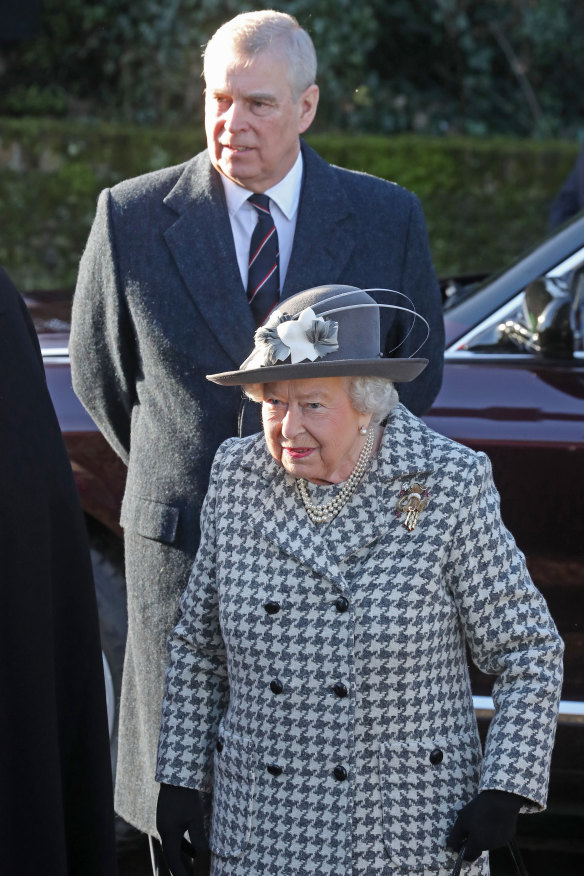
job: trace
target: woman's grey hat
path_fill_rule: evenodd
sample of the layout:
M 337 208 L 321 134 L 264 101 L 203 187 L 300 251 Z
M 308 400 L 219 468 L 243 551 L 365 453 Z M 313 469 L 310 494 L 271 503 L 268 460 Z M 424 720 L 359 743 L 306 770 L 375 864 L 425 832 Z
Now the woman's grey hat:
M 223 385 L 240 385 L 319 377 L 354 376 L 384 377 L 396 382 L 409 382 L 419 375 L 429 362 L 423 358 L 384 358 L 380 350 L 380 306 L 403 311 L 426 322 L 413 308 L 410 301 L 404 295 L 405 305 L 380 304 L 364 290 L 348 285 L 327 285 L 303 291 L 281 302 L 255 334 L 255 349 L 236 371 L 207 375 L 208 380 Z

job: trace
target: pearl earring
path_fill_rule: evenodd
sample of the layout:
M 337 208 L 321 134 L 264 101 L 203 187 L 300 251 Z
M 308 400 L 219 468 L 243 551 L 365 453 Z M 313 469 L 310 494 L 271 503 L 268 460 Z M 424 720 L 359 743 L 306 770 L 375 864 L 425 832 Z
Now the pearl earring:
M 363 425 L 359 427 L 359 433 L 362 435 L 366 435 L 368 431 L 366 426 Z

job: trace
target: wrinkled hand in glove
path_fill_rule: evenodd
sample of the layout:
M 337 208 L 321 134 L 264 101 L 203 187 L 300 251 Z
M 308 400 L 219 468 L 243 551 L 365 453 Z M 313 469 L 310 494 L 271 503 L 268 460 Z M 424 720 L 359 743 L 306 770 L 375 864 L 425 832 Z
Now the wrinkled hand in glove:
M 447 840 L 448 845 L 457 852 L 465 844 L 464 861 L 475 861 L 483 851 L 494 849 L 506 844 L 514 837 L 519 810 L 526 801 L 523 797 L 507 792 L 495 790 L 485 790 L 460 810 Z
M 165 784 L 161 784 L 158 798 L 156 822 L 162 845 L 164 856 L 173 876 L 192 876 L 192 863 L 185 852 L 188 845 L 183 836 L 187 832 L 196 857 L 195 872 L 203 876 L 210 872 L 210 853 L 204 829 L 203 809 L 199 792 L 193 789 Z

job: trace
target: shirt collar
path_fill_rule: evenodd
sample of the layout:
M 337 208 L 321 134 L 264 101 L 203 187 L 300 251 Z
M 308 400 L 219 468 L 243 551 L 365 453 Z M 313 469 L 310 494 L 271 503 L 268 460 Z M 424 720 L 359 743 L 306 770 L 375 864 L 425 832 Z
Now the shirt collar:
M 289 221 L 293 218 L 298 208 L 302 180 L 303 166 L 303 160 L 301 150 L 293 166 L 285 177 L 265 192 L 276 204 Z M 229 215 L 231 219 L 253 193 L 221 174 L 221 180 L 224 188 Z

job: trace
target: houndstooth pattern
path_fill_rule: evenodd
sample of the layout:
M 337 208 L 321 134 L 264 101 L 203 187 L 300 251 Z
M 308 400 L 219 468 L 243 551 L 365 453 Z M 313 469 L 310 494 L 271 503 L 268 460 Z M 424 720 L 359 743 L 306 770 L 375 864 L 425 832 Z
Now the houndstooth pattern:
M 543 599 L 530 582 L 523 558 L 502 523 L 488 459 L 435 434 L 400 405 L 393 412 L 380 449 L 349 505 L 326 527 L 310 524 L 291 478 L 270 458 L 262 436 L 224 442 L 216 455 L 202 518 L 202 540 L 189 585 L 181 601 L 182 618 L 171 636 L 157 772 L 157 780 L 213 792 L 212 876 L 277 876 L 317 872 L 323 876 L 370 876 L 413 873 L 447 876 L 455 859 L 444 843 L 457 811 L 481 789 L 498 788 L 526 796 L 533 811 L 544 807 L 561 680 L 562 645 Z M 467 639 L 476 664 L 499 677 L 493 694 L 497 706 L 482 764 L 465 657 Z M 431 500 L 412 533 L 394 515 L 399 493 L 415 481 L 426 484 Z M 465 871 L 470 876 L 489 873 L 485 855 Z M 323 501 L 336 488 L 313 487 L 315 501 Z M 271 600 L 281 606 L 274 614 L 263 608 Z M 334 693 L 338 681 L 346 686 L 347 696 Z M 343 596 L 349 610 L 339 611 L 335 603 Z M 346 770 L 346 780 L 334 777 L 339 766 Z M 429 760 L 435 750 L 442 752 L 439 764 Z

